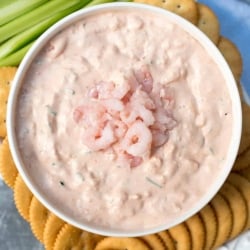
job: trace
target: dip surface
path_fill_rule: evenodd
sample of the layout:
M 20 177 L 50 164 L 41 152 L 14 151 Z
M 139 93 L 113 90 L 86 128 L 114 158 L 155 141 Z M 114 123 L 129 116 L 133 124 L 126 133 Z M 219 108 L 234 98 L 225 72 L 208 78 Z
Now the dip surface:
M 233 119 L 230 96 L 224 79 L 216 64 L 202 46 L 186 32 L 165 17 L 141 11 L 136 12 L 123 10 L 103 13 L 87 17 L 63 30 L 48 43 L 34 60 L 26 75 L 18 98 L 16 118 L 17 141 L 22 158 L 30 175 L 42 194 L 55 206 L 77 220 L 116 229 L 135 229 L 148 228 L 172 221 L 193 207 L 209 189 L 220 172 L 223 168 L 231 140 Z M 161 99 L 161 90 L 168 90 L 173 101 L 170 112 L 175 124 L 168 132 L 163 144 L 153 148 L 148 155 L 134 167 L 121 163 L 118 151 L 110 147 L 103 149 L 94 150 L 87 146 L 83 139 L 84 130 L 89 129 L 76 122 L 74 115 L 75 109 L 85 103 L 91 104 L 96 97 L 89 94 L 98 85 L 113 81 L 120 89 L 135 72 L 146 66 L 153 80 L 153 88 L 148 95 L 154 95 L 154 103 Z M 94 112 L 89 104 L 90 116 Z

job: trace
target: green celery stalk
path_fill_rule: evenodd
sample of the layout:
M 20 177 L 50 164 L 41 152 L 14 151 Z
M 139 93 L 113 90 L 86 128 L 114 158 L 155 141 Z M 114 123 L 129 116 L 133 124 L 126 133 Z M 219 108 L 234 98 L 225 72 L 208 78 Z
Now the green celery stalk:
M 94 6 L 100 4 L 112 2 L 116 1 L 114 0 L 93 0 L 87 4 L 86 7 L 89 7 Z
M 73 7 L 77 7 L 77 9 L 79 9 L 86 5 L 90 0 L 54 0 L 46 2 L 46 3 L 23 15 L 4 25 L 0 27 L 0 43 L 1 43 L 12 37 L 17 34 L 39 23 L 49 17 L 50 17 L 59 12 L 67 9 Z
M 32 27 L 22 32 L 11 38 L 5 42 L 0 46 L 0 59 L 2 59 L 7 56 L 19 49 L 25 45 L 39 37 L 42 33 L 56 22 L 62 18 L 78 9 L 80 5 L 75 5 L 75 6 L 59 12 L 52 16 L 46 19 Z
M 35 42 L 32 42 L 21 49 L 10 55 L 0 60 L 0 67 L 5 66 L 18 66 L 25 55 L 30 48 L 33 44 Z
M 87 4 L 86 7 L 89 7 L 94 6 L 100 4 L 108 3 L 113 2 L 130 2 L 133 0 L 120 0 L 122 1 L 118 0 L 119 1 L 115 0 L 93 0 Z
M 8 0 L 9 4 L 2 7 L 0 5 L 0 25 L 2 25 L 20 16 L 29 11 L 30 11 L 44 3 L 48 1 L 49 0 L 19 0 L 15 1 L 9 1 Z
M 7 6 L 14 2 L 19 1 L 17 0 L 13 0 L 11 3 L 10 0 L 1 0 L 0 3 L 0 8 L 6 7 Z

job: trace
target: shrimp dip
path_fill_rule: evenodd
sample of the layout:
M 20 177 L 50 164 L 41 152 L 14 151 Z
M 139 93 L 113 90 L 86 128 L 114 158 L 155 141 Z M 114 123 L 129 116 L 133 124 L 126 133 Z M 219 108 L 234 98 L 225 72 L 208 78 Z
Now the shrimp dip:
M 209 189 L 224 166 L 232 136 L 232 101 L 224 77 L 217 64 L 206 49 L 186 31 L 177 24 L 158 14 L 124 9 L 125 10 L 106 11 L 88 16 L 62 30 L 49 41 L 34 58 L 25 75 L 17 101 L 16 124 L 17 143 L 19 152 L 32 180 L 53 205 L 76 220 L 112 229 L 133 230 L 157 226 L 174 220 L 194 206 Z

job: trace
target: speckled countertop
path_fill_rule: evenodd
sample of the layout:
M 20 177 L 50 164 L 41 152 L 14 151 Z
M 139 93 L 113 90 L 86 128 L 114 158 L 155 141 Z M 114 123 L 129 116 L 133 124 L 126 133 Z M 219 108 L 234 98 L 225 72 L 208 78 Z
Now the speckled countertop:
M 24 221 L 20 216 L 17 211 L 13 201 L 13 195 L 12 190 L 5 185 L 0 176 L 0 250 L 44 250 L 43 246 L 35 239 L 30 229 L 29 224 Z

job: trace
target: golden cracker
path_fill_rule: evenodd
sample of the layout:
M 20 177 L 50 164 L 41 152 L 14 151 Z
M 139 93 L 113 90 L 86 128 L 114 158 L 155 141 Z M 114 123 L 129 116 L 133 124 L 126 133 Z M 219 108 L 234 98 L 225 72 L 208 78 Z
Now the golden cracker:
M 230 238 L 231 239 L 235 237 L 243 231 L 246 226 L 247 220 L 247 205 L 245 201 L 243 196 L 241 194 L 233 185 L 228 182 L 226 182 L 220 190 L 219 192 L 228 202 L 232 210 L 233 214 L 233 226 Z
M 33 196 L 30 207 L 29 212 L 29 216 L 31 229 L 33 233 L 38 240 L 43 243 L 43 234 L 45 226 L 46 223 L 50 212 L 49 211 L 49 210 L 40 203 L 35 196 Z
M 217 17 L 213 11 L 207 6 L 203 4 L 199 3 L 197 3 L 199 16 L 198 23 L 197 25 L 199 29 L 205 33 L 210 39 L 212 41 L 216 44 L 218 44 L 220 36 L 220 26 L 219 21 Z
M 125 250 L 123 249 L 130 250 L 150 250 L 150 249 L 143 241 L 138 238 L 123 238 L 107 237 L 98 243 L 95 249 L 96 250 Z
M 227 181 L 237 188 L 243 196 L 246 202 L 248 210 L 247 211 L 247 220 L 246 229 L 250 227 L 250 183 L 247 178 L 244 177 L 236 173 L 231 173 L 229 176 Z
M 187 220 L 185 222 L 190 232 L 192 241 L 192 250 L 199 250 L 204 249 L 205 243 L 205 227 L 203 223 L 203 222 L 199 216 L 199 214 L 196 214 Z
M 218 229 L 217 227 L 218 225 L 216 216 L 215 212 L 211 206 L 212 205 L 208 204 L 199 212 L 200 218 L 202 219 L 205 226 L 206 235 L 205 240 L 204 250 L 210 250 L 213 248 Z
M 12 189 L 14 188 L 15 181 L 18 174 L 16 167 L 12 158 L 7 137 L 3 140 L 1 147 L 0 148 L 0 172 L 3 179 L 6 184 Z
M 248 148 L 240 154 L 237 157 L 232 170 L 235 171 L 239 171 L 245 169 L 249 167 L 250 159 L 250 147 Z
M 239 174 L 244 177 L 248 179 L 249 182 L 250 180 L 250 162 L 248 168 L 246 168 L 238 172 L 238 174 Z
M 175 246 L 174 242 L 169 233 L 166 229 L 165 231 L 160 232 L 157 234 L 161 239 L 162 241 L 165 245 L 168 250 L 175 250 Z
M 62 227 L 67 223 L 65 222 L 52 213 L 50 213 L 45 225 L 43 235 L 43 239 L 44 245 L 46 250 L 52 250 L 56 240 L 56 238 Z
M 84 242 L 82 239 L 82 234 L 85 232 L 68 224 L 65 224 L 62 228 L 58 234 L 54 245 L 53 250 L 72 249 L 76 250 L 80 250 L 84 249 Z
M 24 182 L 19 173 L 18 175 L 15 182 L 14 189 L 14 199 L 16 207 L 20 215 L 27 221 L 29 221 L 29 210 L 32 198 L 33 198 L 33 195 Z
M 13 67 L 1 67 L 0 70 L 0 137 L 4 137 L 7 135 L 6 130 L 6 111 L 7 101 L 9 93 L 10 83 L 13 79 L 17 68 Z
M 182 223 L 178 225 L 169 229 L 168 231 L 171 237 L 173 238 L 175 245 L 176 250 L 191 250 L 192 248 L 192 240 L 189 229 L 187 227 L 185 223 Z
M 241 55 L 237 47 L 233 42 L 228 39 L 224 37 L 220 37 L 219 44 L 218 42 L 218 47 L 222 54 L 226 60 L 237 82 L 240 82 L 241 77 L 243 69 L 243 64 Z
M 210 203 L 213 208 L 215 212 L 218 224 L 218 229 L 214 245 L 215 248 L 220 246 L 228 240 L 231 234 L 233 225 L 233 218 L 232 211 L 229 205 L 225 199 L 218 193 L 212 200 Z
M 241 139 L 240 146 L 238 154 L 238 157 L 241 157 L 241 155 L 247 152 L 250 148 L 250 106 L 248 106 L 243 100 L 242 102 L 242 123 L 242 134 Z M 244 163 L 237 163 L 240 164 L 236 167 L 235 165 L 234 169 L 238 169 L 243 168 L 241 167 L 245 165 Z M 246 161 L 245 163 L 247 163 Z
M 148 235 L 140 237 L 140 239 L 141 239 L 152 249 L 162 250 L 166 250 L 166 249 L 162 241 L 161 242 L 161 238 L 156 234 L 150 234 L 152 235 Z
M 84 239 L 85 241 L 84 250 L 91 250 L 95 249 L 96 246 L 99 242 L 105 238 L 105 236 L 95 234 L 87 232 L 84 232 Z
M 134 2 L 143 3 L 152 5 L 163 8 L 176 14 L 186 19 L 192 23 L 195 24 L 197 24 L 198 18 L 198 9 L 196 3 L 192 0 L 170 0 L 172 1 L 166 0 L 134 0 Z

